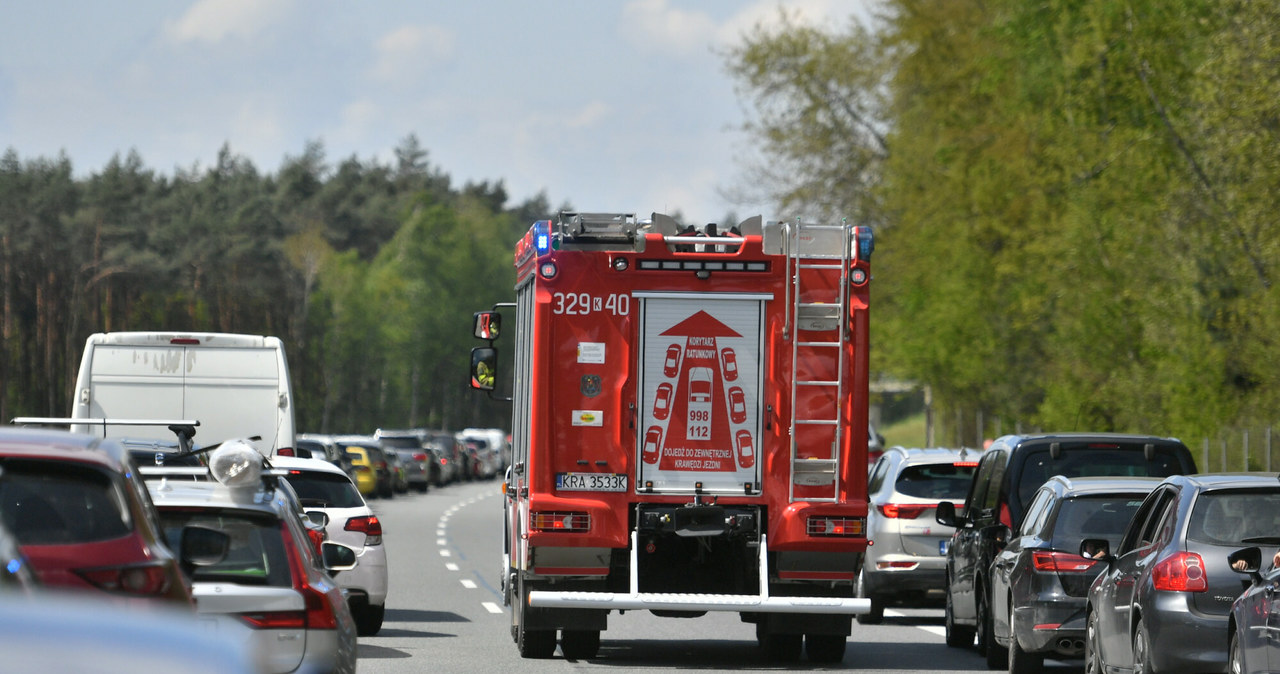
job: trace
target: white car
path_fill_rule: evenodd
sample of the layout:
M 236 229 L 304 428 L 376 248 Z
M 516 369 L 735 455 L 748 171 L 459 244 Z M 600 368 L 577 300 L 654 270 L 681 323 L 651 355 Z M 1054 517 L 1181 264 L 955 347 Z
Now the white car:
M 275 472 L 283 476 L 294 489 L 302 506 L 308 513 L 323 512 L 327 519 L 325 526 L 328 540 L 351 547 L 357 552 L 356 568 L 337 574 L 336 579 L 348 595 L 348 599 L 360 636 L 373 636 L 380 630 L 383 621 L 388 590 L 388 567 L 380 522 L 345 472 L 325 460 L 276 456 L 270 460 Z

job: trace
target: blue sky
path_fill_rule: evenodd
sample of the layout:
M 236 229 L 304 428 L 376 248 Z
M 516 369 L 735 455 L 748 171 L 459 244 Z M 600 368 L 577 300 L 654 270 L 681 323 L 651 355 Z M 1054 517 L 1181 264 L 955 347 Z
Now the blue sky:
M 330 166 L 350 157 L 389 163 L 397 143 L 415 133 L 433 163 L 455 182 L 502 180 L 514 203 L 544 191 L 554 206 L 567 201 L 587 211 L 682 212 L 692 221 L 716 221 L 727 213 L 773 215 L 764 201 L 734 203 L 724 196 L 726 190 L 751 192 L 743 171 L 753 156 L 749 140 L 740 131 L 745 105 L 725 71 L 722 53 L 756 23 L 776 24 L 779 6 L 807 21 L 842 28 L 869 0 L 512 0 L 339 2 L 335 0 L 46 0 L 8 3 L 0 11 L 0 152 L 12 148 L 25 160 L 67 153 L 80 177 L 100 170 L 114 154 L 136 150 L 150 169 L 172 175 L 176 168 L 209 167 L 224 143 L 265 173 L 275 173 L 287 156 L 299 156 L 309 140 L 322 142 Z

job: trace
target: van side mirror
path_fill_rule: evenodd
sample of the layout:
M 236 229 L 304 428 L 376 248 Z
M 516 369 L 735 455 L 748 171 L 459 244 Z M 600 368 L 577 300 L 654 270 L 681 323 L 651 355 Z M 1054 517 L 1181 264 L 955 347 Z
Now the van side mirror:
M 473 317 L 473 335 L 477 338 L 492 341 L 498 338 L 500 333 L 501 317 L 500 313 L 489 311 L 487 312 L 476 312 Z
M 470 384 L 471 388 L 486 391 L 493 391 L 495 387 L 497 368 L 497 361 L 498 351 L 492 347 L 476 347 L 471 350 Z
M 935 518 L 938 523 L 948 527 L 957 528 L 959 524 L 954 503 L 947 501 L 942 501 L 937 506 L 935 512 Z

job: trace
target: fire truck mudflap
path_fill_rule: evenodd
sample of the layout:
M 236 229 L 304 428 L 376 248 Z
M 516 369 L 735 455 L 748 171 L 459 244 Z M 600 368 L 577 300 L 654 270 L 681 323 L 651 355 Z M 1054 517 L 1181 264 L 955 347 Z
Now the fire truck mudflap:
M 732 611 L 756 626 L 756 638 L 772 659 L 794 661 L 803 648 L 816 663 L 842 660 L 852 616 L 870 611 L 870 600 L 854 597 L 852 581 L 866 546 L 867 302 L 872 236 L 867 228 L 745 221 L 727 232 L 686 228 L 659 214 L 642 223 L 629 214 L 563 214 L 557 222 L 539 221 L 517 248 L 512 463 L 507 479 L 502 587 L 512 613 L 511 636 L 524 657 L 551 657 L 558 643 L 567 658 L 594 657 L 610 611 L 648 610 L 659 616 L 689 617 L 712 611 Z M 491 345 L 473 350 L 473 387 L 494 391 L 499 313 L 480 312 L 474 330 Z

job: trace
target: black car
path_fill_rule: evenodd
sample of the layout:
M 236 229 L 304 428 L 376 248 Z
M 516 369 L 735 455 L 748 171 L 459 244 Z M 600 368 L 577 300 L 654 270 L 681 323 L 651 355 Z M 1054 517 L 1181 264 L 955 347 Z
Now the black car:
M 1195 472 L 1194 460 L 1188 448 L 1175 438 L 1105 433 L 1068 433 L 1023 436 L 1017 435 L 998 437 L 983 455 L 960 515 L 952 502 L 942 501 L 935 510 L 938 523 L 956 528 L 947 551 L 944 621 L 947 646 L 972 647 L 976 635 L 979 650 L 986 656 L 989 667 L 1004 668 L 1007 651 L 991 639 L 990 570 L 994 558 L 1004 546 L 1011 531 L 1019 531 L 1028 505 L 1039 487 L 1056 474 L 1071 477 L 1093 476 L 1162 477 Z
M 1274 633 L 1280 622 L 1280 565 L 1274 565 L 1272 553 L 1280 543 L 1280 522 L 1273 522 L 1272 527 L 1276 534 L 1245 541 L 1266 545 L 1267 557 L 1264 558 L 1262 547 L 1249 547 L 1228 555 L 1228 563 L 1237 564 L 1233 569 L 1249 578 L 1249 586 L 1233 604 L 1227 632 L 1228 671 L 1234 674 L 1273 672 L 1280 668 L 1280 641 L 1275 638 Z M 1280 518 L 1280 513 L 1274 513 L 1273 518 Z
M 1082 657 L 1084 649 L 1086 597 L 1090 586 L 1104 565 L 1092 556 L 1096 551 L 1081 554 L 1081 545 L 1084 539 L 1104 539 L 1115 547 L 1132 516 L 1148 493 L 1160 483 L 1160 478 L 1083 477 L 1075 478 L 1056 476 L 1043 484 L 1033 498 L 1021 525 L 995 559 L 991 576 L 992 636 L 998 648 L 1008 648 L 1010 674 L 1039 672 L 1047 654 L 1057 659 Z
M 1251 540 L 1276 535 L 1275 513 L 1280 513 L 1280 484 L 1274 473 L 1220 473 L 1169 477 L 1148 496 L 1133 517 L 1118 547 L 1102 556 L 1106 568 L 1090 589 L 1087 610 L 1086 671 L 1183 672 L 1227 672 L 1228 655 L 1223 636 L 1227 632 L 1232 605 L 1243 589 L 1240 575 L 1232 570 L 1227 557 Z M 1086 539 L 1084 543 L 1106 547 L 1106 541 Z

